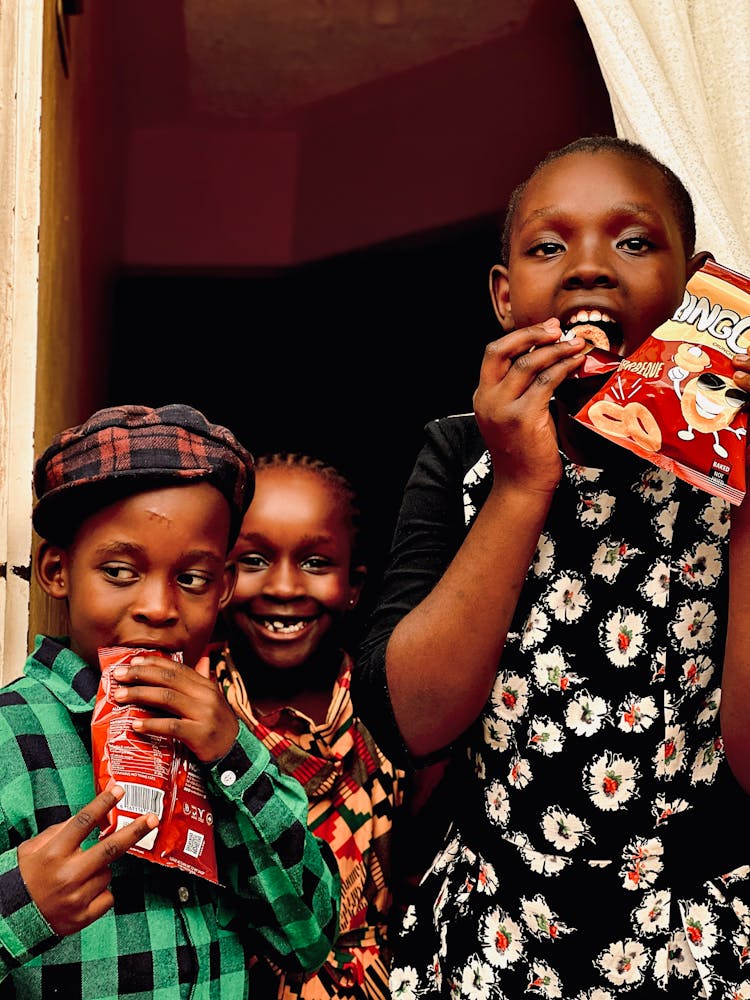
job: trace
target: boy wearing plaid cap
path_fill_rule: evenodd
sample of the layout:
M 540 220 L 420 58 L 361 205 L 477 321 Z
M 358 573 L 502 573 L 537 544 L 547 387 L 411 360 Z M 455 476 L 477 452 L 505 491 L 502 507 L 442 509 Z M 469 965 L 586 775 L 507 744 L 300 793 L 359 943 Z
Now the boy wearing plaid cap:
M 235 579 L 226 558 L 253 492 L 253 457 L 225 430 L 188 406 L 122 406 L 99 411 L 83 424 L 60 433 L 36 463 L 34 525 L 43 540 L 36 555 L 36 578 L 46 593 L 67 603 L 71 635 L 62 639 L 39 635 L 22 677 L 0 689 L 0 976 L 18 997 L 147 998 L 246 997 L 248 956 L 261 951 L 292 970 L 316 970 L 330 951 L 338 923 L 339 884 L 334 854 L 307 830 L 307 800 L 300 783 L 279 773 L 263 745 L 234 714 L 209 674 L 204 654 L 218 613 L 231 597 Z M 115 785 L 95 797 L 90 742 L 91 719 L 100 679 L 98 649 L 107 646 L 143 647 L 183 655 L 183 664 L 144 654 L 119 669 L 121 700 L 157 711 L 140 726 L 143 734 L 175 736 L 200 760 L 214 813 L 219 885 L 126 853 L 159 822 L 151 813 L 100 840 L 97 832 L 123 791 Z

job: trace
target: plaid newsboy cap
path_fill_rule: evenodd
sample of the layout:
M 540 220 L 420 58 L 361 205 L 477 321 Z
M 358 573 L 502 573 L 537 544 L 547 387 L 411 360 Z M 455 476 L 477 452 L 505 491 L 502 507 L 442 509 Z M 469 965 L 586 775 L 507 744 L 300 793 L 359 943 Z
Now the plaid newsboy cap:
M 54 542 L 68 542 L 82 521 L 97 509 L 125 496 L 161 486 L 206 481 L 215 486 L 227 499 L 231 513 L 230 545 L 234 541 L 252 497 L 254 488 L 254 459 L 227 428 L 209 422 L 201 412 L 185 404 L 170 404 L 158 408 L 136 405 L 120 405 L 99 410 L 83 423 L 60 432 L 37 460 L 34 469 L 34 488 L 37 500 L 32 517 L 34 527 L 41 537 Z

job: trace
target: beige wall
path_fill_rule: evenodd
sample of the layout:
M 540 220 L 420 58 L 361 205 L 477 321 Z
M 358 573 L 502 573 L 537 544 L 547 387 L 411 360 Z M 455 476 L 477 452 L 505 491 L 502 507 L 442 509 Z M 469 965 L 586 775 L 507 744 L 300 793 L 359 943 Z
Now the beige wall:
M 31 533 L 29 513 L 31 497 L 30 479 L 33 427 L 37 316 L 42 15 L 41 6 L 13 0 L 0 0 L 0 672 L 4 681 L 11 667 L 17 672 L 22 666 L 27 643 Z

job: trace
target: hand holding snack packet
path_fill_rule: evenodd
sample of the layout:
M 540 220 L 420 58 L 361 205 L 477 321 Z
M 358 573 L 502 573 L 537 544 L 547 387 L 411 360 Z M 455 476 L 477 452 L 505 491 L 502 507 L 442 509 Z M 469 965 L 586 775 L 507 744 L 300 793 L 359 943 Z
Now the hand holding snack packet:
M 108 812 L 109 825 L 102 827 L 102 837 L 127 825 L 141 815 L 152 812 L 159 817 L 160 825 L 136 843 L 128 852 L 160 864 L 178 868 L 218 883 L 211 807 L 200 770 L 185 745 L 167 735 L 150 735 L 136 731 L 139 723 L 154 714 L 138 704 L 119 704 L 115 698 L 119 685 L 112 673 L 118 666 L 129 663 L 134 656 L 144 654 L 158 655 L 152 650 L 124 647 L 100 648 L 101 678 L 91 725 L 96 792 L 105 789 L 113 779 L 124 789 L 125 795 Z M 182 662 L 181 654 L 175 653 L 171 658 L 176 662 Z
M 710 259 L 688 282 L 683 301 L 671 319 L 664 323 L 628 357 L 620 360 L 617 369 L 574 418 L 591 429 L 704 490 L 739 505 L 746 493 L 747 394 L 733 380 L 732 356 L 747 353 L 750 342 L 750 279 Z
M 265 954 L 302 976 L 319 968 L 337 939 L 340 881 L 333 851 L 307 828 L 308 798 L 298 781 L 281 773 L 265 748 L 236 718 L 210 672 L 207 652 L 220 610 L 231 597 L 237 572 L 227 558 L 253 494 L 255 461 L 232 433 L 188 405 L 176 403 L 154 408 L 135 403 L 103 408 L 80 424 L 57 432 L 34 464 L 34 526 L 39 537 L 34 556 L 34 577 L 41 594 L 65 607 L 68 635 L 37 635 L 20 674 L 3 687 L 0 717 L 0 869 L 0 977 L 6 995 L 96 1000 L 106 997 L 256 996 L 249 968 L 256 954 Z M 132 846 L 145 841 L 158 823 L 150 864 Z M 108 780 L 103 772 L 119 772 L 129 789 L 112 780 L 107 791 L 95 795 L 94 783 Z M 217 882 L 207 846 L 213 833 L 220 867 Z M 106 665 L 103 692 L 101 649 L 123 660 Z M 193 786 L 196 774 L 206 782 L 211 803 Z M 98 832 L 120 818 L 123 826 L 101 839 Z M 146 811 L 154 800 L 162 815 Z

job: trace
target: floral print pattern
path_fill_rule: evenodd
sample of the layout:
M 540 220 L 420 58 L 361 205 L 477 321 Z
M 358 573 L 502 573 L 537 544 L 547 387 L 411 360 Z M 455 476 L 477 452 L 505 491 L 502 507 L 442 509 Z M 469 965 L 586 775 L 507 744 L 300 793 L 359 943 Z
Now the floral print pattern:
M 719 729 L 720 684 L 727 599 L 726 578 L 730 518 L 727 504 L 640 460 L 624 459 L 616 477 L 572 464 L 564 458 L 565 472 L 526 579 L 491 696 L 464 743 L 466 773 L 446 841 L 424 878 L 399 932 L 390 986 L 394 1000 L 434 997 L 505 1000 L 528 997 L 592 1000 L 669 997 L 750 1000 L 750 865 L 750 846 L 737 848 L 738 838 L 713 841 L 718 825 L 729 831 L 750 820 L 750 806 L 728 770 Z M 481 506 L 482 487 L 492 470 L 485 454 L 464 479 L 464 511 L 468 527 Z

